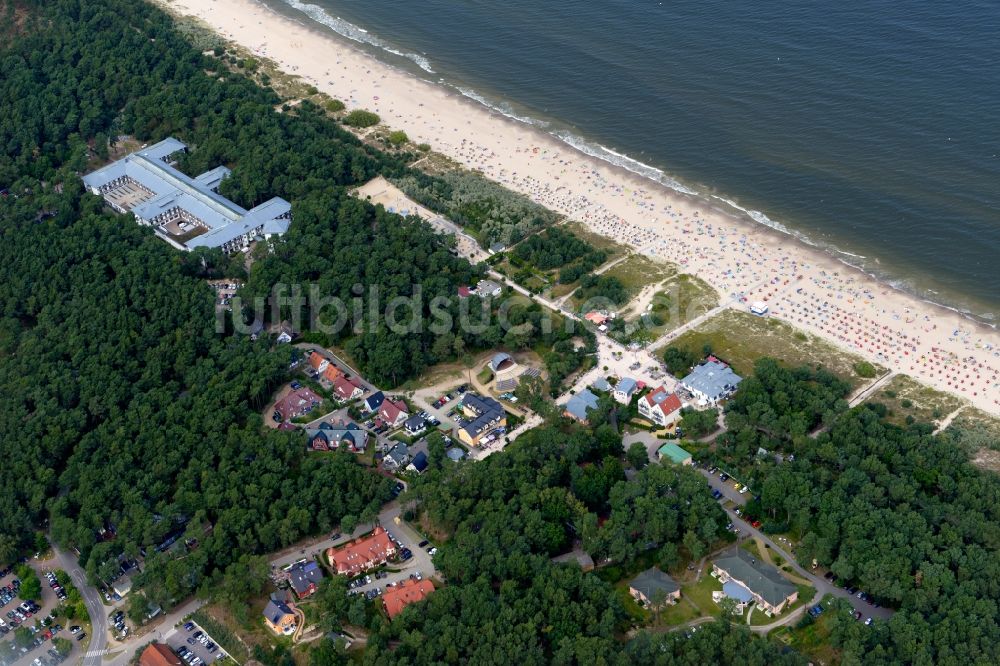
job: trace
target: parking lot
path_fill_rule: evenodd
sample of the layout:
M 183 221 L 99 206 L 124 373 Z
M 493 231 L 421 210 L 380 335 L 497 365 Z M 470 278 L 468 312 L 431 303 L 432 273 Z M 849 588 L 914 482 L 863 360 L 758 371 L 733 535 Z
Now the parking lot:
M 208 634 L 203 628 L 193 622 L 187 622 L 175 632 L 164 640 L 188 666 L 199 666 L 225 658 L 227 654 Z
M 60 583 L 45 576 L 53 569 L 44 562 L 29 560 L 29 564 L 38 576 L 41 584 L 41 598 L 37 604 L 30 604 L 20 597 L 16 585 L 17 577 L 14 572 L 5 570 L 0 578 L 0 637 L 0 666 L 49 666 L 64 662 L 74 663 L 80 659 L 83 650 L 89 642 L 86 635 L 86 623 L 77 619 L 71 624 L 79 629 L 72 634 L 65 618 L 56 619 L 51 617 L 52 612 L 66 593 Z M 69 640 L 73 648 L 66 658 L 60 658 L 54 650 L 53 639 L 58 637 Z M 19 626 L 27 629 L 32 633 L 31 643 L 17 647 L 15 637 Z M 80 642 L 73 639 L 83 636 Z

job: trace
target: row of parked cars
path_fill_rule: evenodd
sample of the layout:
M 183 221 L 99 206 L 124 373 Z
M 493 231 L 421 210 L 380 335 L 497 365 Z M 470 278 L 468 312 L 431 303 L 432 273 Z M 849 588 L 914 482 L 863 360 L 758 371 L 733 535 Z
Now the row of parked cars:
M 129 633 L 129 629 L 126 625 L 124 611 L 119 609 L 111 615 L 110 619 L 118 633 L 119 637 L 123 638 L 127 637 Z
M 55 573 L 51 571 L 45 573 L 45 575 L 50 587 L 61 601 L 65 601 L 68 595 L 58 579 Z
M 465 393 L 469 388 L 467 384 L 463 384 L 463 385 L 442 396 L 436 401 L 433 403 L 435 408 L 441 408 L 450 401 Z
M 11 583 L 0 588 L 0 607 L 6 606 L 9 603 L 16 597 L 21 585 L 21 581 L 19 579 L 15 578 Z
M 26 621 L 40 610 L 40 606 L 36 603 L 32 601 L 23 601 L 20 605 L 6 613 L 6 617 L 10 624 L 15 627 Z M 4 628 L 10 626 L 4 620 L 0 619 L 0 632 L 5 633 Z

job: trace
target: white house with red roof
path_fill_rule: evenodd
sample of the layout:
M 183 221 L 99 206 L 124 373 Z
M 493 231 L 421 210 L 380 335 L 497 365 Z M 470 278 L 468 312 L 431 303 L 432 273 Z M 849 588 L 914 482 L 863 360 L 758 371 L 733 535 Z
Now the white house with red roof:
M 676 422 L 679 418 L 682 404 L 676 393 L 668 393 L 665 388 L 661 386 L 641 397 L 638 402 L 638 410 L 640 415 L 661 426 L 666 426 Z
M 390 427 L 397 427 L 407 420 L 409 416 L 407 409 L 406 404 L 399 400 L 395 400 L 385 399 L 379 408 L 378 415 L 380 420 Z
M 346 401 L 359 398 L 364 394 L 364 388 L 356 378 L 348 378 L 342 375 L 333 382 L 333 391 L 336 397 L 342 401 Z

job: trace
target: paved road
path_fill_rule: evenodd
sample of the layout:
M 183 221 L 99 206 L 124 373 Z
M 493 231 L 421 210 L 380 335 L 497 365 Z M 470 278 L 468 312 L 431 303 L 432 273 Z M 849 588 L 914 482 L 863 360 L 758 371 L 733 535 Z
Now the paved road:
M 73 583 L 80 593 L 85 603 L 92 625 L 91 636 L 87 653 L 82 662 L 82 666 L 100 666 L 102 661 L 101 656 L 107 648 L 108 642 L 108 617 L 100 592 L 88 583 L 86 574 L 79 565 L 77 557 L 73 554 L 62 550 L 53 544 L 54 559 L 57 566 L 67 572 Z

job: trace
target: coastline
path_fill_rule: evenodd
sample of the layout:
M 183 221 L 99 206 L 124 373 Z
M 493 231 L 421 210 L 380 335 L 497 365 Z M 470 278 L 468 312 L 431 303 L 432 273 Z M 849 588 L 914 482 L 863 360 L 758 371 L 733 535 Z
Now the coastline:
M 437 85 L 388 65 L 339 38 L 252 0 L 158 0 L 169 11 L 198 18 L 222 36 L 276 62 L 281 69 L 299 77 L 352 108 L 366 108 L 379 114 L 388 126 L 406 131 L 414 142 L 427 142 L 433 149 L 638 252 L 674 264 L 713 285 L 723 302 L 766 300 L 777 317 L 887 367 L 964 398 L 990 413 L 1000 414 L 1000 335 L 996 330 L 961 313 L 904 292 L 791 233 L 721 208 L 732 203 L 717 195 L 694 196 L 588 154 L 541 129 L 484 106 L 459 89 Z

